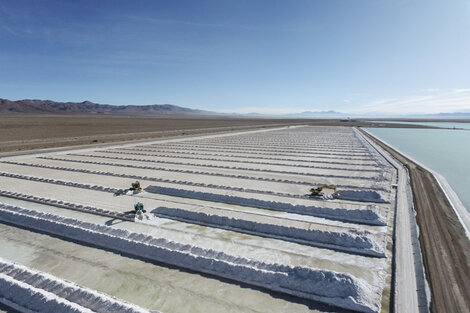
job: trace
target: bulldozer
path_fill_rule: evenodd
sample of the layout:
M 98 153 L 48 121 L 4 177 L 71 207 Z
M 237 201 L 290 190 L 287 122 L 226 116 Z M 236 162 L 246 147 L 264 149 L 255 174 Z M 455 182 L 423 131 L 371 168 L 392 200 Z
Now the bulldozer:
M 140 183 L 141 182 L 137 181 L 131 184 L 131 188 L 129 188 L 129 190 L 134 192 L 135 193 L 139 193 L 143 190 L 142 189 L 140 185 Z
M 310 191 L 310 196 L 322 196 L 324 195 L 322 191 L 324 190 L 322 189 L 332 189 L 334 192 L 332 194 L 333 197 L 337 197 L 339 194 L 336 187 L 334 186 L 329 186 L 326 185 L 315 188 L 311 188 Z

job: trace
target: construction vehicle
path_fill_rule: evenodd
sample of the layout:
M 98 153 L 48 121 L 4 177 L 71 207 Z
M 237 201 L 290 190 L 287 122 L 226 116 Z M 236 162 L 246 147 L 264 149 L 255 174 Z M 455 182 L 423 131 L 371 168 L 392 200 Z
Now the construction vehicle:
M 140 185 L 140 183 L 141 182 L 137 181 L 131 184 L 131 188 L 129 188 L 129 190 L 134 192 L 135 193 L 139 193 L 143 190 L 142 189 Z
M 146 212 L 144 209 L 144 207 L 142 203 L 138 202 L 134 205 L 135 215 L 140 215 Z
M 142 189 L 139 181 L 135 181 L 137 182 L 131 183 L 131 187 L 128 189 L 123 189 L 117 190 L 114 194 L 114 196 L 127 195 L 136 194 L 142 192 Z
M 339 195 L 338 191 L 337 193 L 337 188 L 334 186 L 329 186 L 325 185 L 315 188 L 311 188 L 310 191 L 311 195 L 309 196 L 322 196 L 324 195 L 322 191 L 324 190 L 322 189 L 332 189 L 334 192 L 332 194 L 333 197 L 335 197 Z

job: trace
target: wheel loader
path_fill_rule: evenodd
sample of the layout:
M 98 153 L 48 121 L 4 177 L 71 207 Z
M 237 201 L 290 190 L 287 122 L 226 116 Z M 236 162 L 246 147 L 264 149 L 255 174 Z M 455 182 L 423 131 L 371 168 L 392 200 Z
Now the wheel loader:
M 140 185 L 140 183 L 141 182 L 137 181 L 131 184 L 131 188 L 129 188 L 129 190 L 134 192 L 135 193 L 139 193 L 143 190 L 142 189 Z

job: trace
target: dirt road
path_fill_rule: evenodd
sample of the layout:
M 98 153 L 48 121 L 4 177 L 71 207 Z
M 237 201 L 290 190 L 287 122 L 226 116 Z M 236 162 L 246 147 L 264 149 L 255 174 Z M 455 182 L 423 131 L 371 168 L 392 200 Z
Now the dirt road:
M 432 174 L 423 168 L 381 142 L 364 132 L 363 133 L 373 140 L 397 159 L 408 167 L 410 176 L 418 225 L 420 230 L 419 240 L 423 252 L 426 274 L 431 290 L 431 312 L 470 312 L 470 242 L 466 236 L 465 231 L 447 198 Z

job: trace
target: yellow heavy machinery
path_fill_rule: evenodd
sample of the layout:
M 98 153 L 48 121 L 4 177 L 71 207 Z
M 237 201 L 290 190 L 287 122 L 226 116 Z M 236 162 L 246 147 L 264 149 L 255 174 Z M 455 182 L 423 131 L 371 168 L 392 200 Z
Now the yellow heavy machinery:
M 131 188 L 129 190 L 133 191 L 135 193 L 139 193 L 143 190 L 142 189 L 140 185 L 140 183 L 141 182 L 137 181 L 131 184 Z
M 322 191 L 324 190 L 322 189 L 329 189 L 333 190 L 332 196 L 334 196 L 334 197 L 339 195 L 335 186 L 328 186 L 326 185 L 315 188 L 310 188 L 311 196 L 322 196 L 324 195 Z

